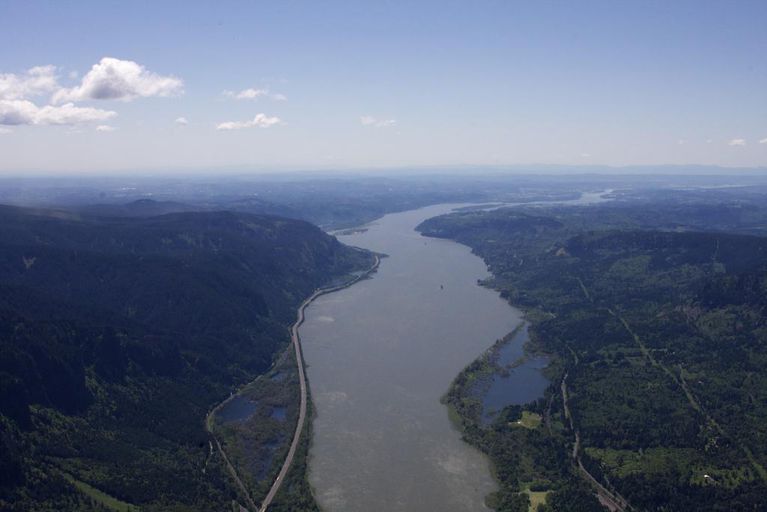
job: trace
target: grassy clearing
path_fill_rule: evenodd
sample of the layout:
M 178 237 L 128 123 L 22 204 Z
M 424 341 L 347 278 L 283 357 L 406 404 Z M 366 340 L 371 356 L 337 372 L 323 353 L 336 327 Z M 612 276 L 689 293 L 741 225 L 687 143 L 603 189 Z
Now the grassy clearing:
M 588 447 L 584 450 L 587 455 L 600 461 L 607 470 L 621 478 L 625 478 L 632 475 L 651 474 L 665 474 L 670 471 L 674 471 L 700 461 L 700 455 L 693 449 L 651 448 L 641 452 L 629 450 L 603 449 Z
M 120 500 L 103 492 L 88 484 L 77 479 L 73 476 L 65 472 L 61 472 L 62 476 L 82 493 L 90 498 L 94 501 L 106 507 L 111 510 L 118 512 L 139 512 L 139 507 Z
M 533 412 L 527 411 L 523 411 L 521 419 L 515 422 L 514 425 L 529 429 L 534 429 L 540 426 L 542 419 L 541 415 Z
M 591 457 L 596 459 L 611 473 L 621 478 L 625 478 L 635 475 L 665 475 L 674 473 L 687 476 L 689 483 L 693 485 L 713 485 L 730 489 L 734 489 L 741 485 L 755 481 L 758 477 L 751 466 L 745 465 L 730 468 L 716 466 L 706 462 L 705 457 L 693 449 L 685 448 L 651 448 L 640 452 L 628 450 L 602 449 L 587 447 L 585 451 Z
M 528 512 L 537 512 L 538 506 L 546 504 L 547 498 L 550 491 L 531 491 L 528 486 L 523 492 L 528 495 L 530 503 L 529 505 Z

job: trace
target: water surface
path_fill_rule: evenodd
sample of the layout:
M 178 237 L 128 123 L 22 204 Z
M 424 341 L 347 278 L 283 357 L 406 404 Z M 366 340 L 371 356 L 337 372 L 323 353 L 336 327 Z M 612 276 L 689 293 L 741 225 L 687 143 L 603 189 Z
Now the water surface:
M 508 305 L 496 292 L 477 285 L 477 280 L 489 277 L 485 264 L 466 247 L 448 240 L 421 237 L 414 229 L 422 220 L 451 211 L 450 205 L 439 205 L 386 216 L 368 226 L 369 230 L 338 237 L 342 242 L 389 254 L 374 277 L 339 292 L 320 297 L 306 311 L 306 321 L 300 329 L 309 382 L 317 414 L 313 427 L 313 441 L 310 451 L 310 480 L 321 508 L 327 511 L 485 511 L 484 496 L 496 489 L 486 457 L 462 441 L 440 400 L 455 376 L 498 339 L 511 332 L 521 321 L 521 313 Z
M 495 355 L 497 365 L 504 370 L 489 377 L 489 382 L 479 381 L 475 387 L 475 392 L 482 400 L 483 409 L 482 418 L 484 424 L 488 424 L 494 420 L 498 412 L 510 405 L 521 405 L 534 401 L 543 396 L 545 391 L 549 384 L 549 380 L 543 375 L 542 371 L 549 363 L 549 359 L 541 355 L 525 355 L 524 345 L 529 341 L 528 325 L 525 323 L 514 335 L 509 341 L 500 347 Z
M 286 421 L 287 413 L 287 407 L 277 406 L 279 407 L 273 407 L 270 417 L 279 421 Z
M 227 402 L 216 414 L 216 418 L 224 423 L 235 422 L 244 422 L 257 411 L 258 406 L 257 402 L 252 401 L 246 397 L 238 395 Z

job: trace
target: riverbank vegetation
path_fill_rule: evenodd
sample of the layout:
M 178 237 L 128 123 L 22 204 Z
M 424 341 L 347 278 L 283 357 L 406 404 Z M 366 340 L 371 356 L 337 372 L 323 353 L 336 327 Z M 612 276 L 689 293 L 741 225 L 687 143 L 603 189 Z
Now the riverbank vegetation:
M 373 257 L 347 247 L 306 222 L 273 217 L 222 212 L 172 214 L 146 218 L 113 218 L 85 217 L 63 212 L 0 207 L 0 509 L 12 511 L 61 510 L 227 510 L 244 501 L 219 455 L 213 449 L 203 421 L 208 411 L 232 392 L 269 369 L 290 340 L 287 330 L 301 301 L 332 278 L 368 268 Z M 284 412 L 288 422 L 292 413 L 288 406 Z M 272 414 L 279 403 L 268 403 Z
M 254 502 L 260 504 L 270 489 L 282 466 L 288 452 L 298 419 L 300 390 L 294 350 L 289 346 L 271 369 L 238 392 L 227 402 L 220 405 L 209 418 L 209 430 L 220 440 L 221 446 Z M 286 510 L 308 512 L 319 510 L 313 498 L 307 478 L 307 456 L 311 424 L 311 409 L 307 409 L 308 417 L 293 464 L 275 499 L 269 509 L 275 511 Z
M 543 399 L 521 407 L 507 407 L 487 429 L 477 423 L 475 410 L 458 393 L 449 398 L 463 420 L 466 439 L 491 455 L 502 488 L 491 503 L 498 510 L 528 510 L 531 490 L 549 493 L 540 510 L 599 510 L 595 495 L 615 508 L 638 510 L 756 510 L 767 501 L 767 378 L 762 371 L 767 360 L 767 215 L 764 195 L 694 191 L 659 194 L 656 198 L 638 195 L 629 200 L 586 207 L 515 208 L 483 212 L 464 212 L 427 220 L 419 228 L 425 235 L 451 238 L 468 245 L 487 262 L 494 277 L 488 282 L 513 304 L 526 310 L 533 340 L 553 356 L 552 382 Z M 537 428 L 518 428 L 524 414 L 540 414 L 543 421 Z

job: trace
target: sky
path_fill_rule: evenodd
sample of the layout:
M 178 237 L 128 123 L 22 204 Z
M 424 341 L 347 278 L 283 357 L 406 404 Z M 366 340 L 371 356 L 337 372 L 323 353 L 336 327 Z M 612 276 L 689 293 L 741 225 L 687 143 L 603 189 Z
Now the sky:
M 234 169 L 245 170 L 386 168 L 407 166 L 628 165 L 696 164 L 730 166 L 767 166 L 767 1 L 505 1 L 299 2 L 293 1 L 145 2 L 0 0 L 0 173 L 16 175 L 39 172 L 112 173 Z

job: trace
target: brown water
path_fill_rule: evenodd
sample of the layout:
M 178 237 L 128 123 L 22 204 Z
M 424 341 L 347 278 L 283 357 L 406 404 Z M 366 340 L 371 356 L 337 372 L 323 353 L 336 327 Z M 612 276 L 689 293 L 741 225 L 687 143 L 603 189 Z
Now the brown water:
M 489 276 L 484 263 L 466 247 L 451 241 L 421 237 L 414 229 L 423 220 L 452 210 L 448 204 L 388 215 L 370 225 L 367 232 L 338 237 L 345 243 L 388 254 L 373 277 L 336 293 L 320 297 L 307 309 L 306 321 L 300 329 L 312 398 L 317 410 L 310 453 L 310 480 L 321 508 L 327 511 L 485 511 L 484 496 L 496 489 L 486 457 L 462 441 L 439 400 L 457 374 L 498 339 L 510 332 L 521 322 L 521 313 L 508 305 L 497 293 L 477 285 L 477 280 Z

